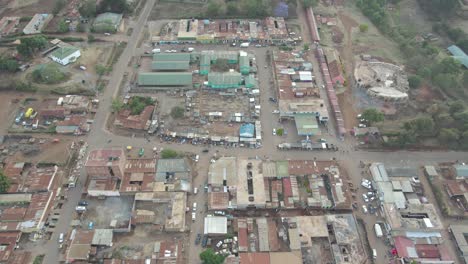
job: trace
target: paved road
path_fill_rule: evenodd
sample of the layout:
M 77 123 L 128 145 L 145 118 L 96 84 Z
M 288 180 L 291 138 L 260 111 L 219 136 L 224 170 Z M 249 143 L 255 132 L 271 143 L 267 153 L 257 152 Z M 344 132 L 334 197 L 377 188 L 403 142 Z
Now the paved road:
M 271 67 L 267 61 L 267 48 L 256 49 L 252 48 L 256 55 L 258 68 L 258 75 L 261 93 L 260 99 L 262 106 L 261 120 L 263 129 L 263 147 L 258 149 L 210 147 L 210 154 L 218 150 L 220 155 L 230 156 L 251 157 L 257 156 L 275 159 L 310 159 L 327 160 L 335 158 L 340 161 L 349 174 L 355 185 L 359 185 L 361 177 L 361 172 L 357 165 L 360 160 L 367 162 L 380 161 L 394 165 L 421 166 L 446 161 L 463 160 L 468 157 L 468 153 L 456 152 L 411 152 L 407 151 L 385 152 L 370 152 L 353 149 L 356 143 L 352 138 L 341 141 L 328 137 L 341 148 L 339 152 L 278 151 L 275 146 L 283 140 L 279 137 L 273 136 L 271 132 L 273 128 L 278 126 L 277 117 L 270 112 L 278 107 L 268 102 L 269 97 L 276 97 L 274 86 L 270 82 L 272 78 Z M 112 99 L 116 96 L 124 74 L 129 69 L 128 64 L 132 57 L 142 49 L 137 49 L 138 40 L 142 37 L 142 33 L 147 20 L 156 0 L 148 0 L 138 20 L 133 24 L 134 30 L 124 51 L 115 66 L 108 85 L 104 91 L 99 97 L 100 105 L 95 117 L 94 127 L 88 136 L 87 141 L 91 149 L 114 146 L 121 147 L 131 145 L 137 148 L 143 147 L 148 148 L 159 147 L 170 148 L 185 152 L 201 153 L 202 147 L 187 144 L 161 143 L 158 139 L 154 139 L 150 142 L 142 138 L 131 138 L 112 134 L 104 128 L 109 115 Z M 74 207 L 79 201 L 82 190 L 78 187 L 69 191 L 68 200 L 64 207 L 63 212 L 52 238 L 46 245 L 45 249 L 47 253 L 44 263 L 57 263 L 59 254 L 57 241 L 59 233 L 67 231 L 73 214 Z M 194 240 L 197 233 L 203 233 L 203 217 L 206 213 L 206 206 L 207 196 L 201 188 L 198 194 L 189 196 L 189 205 L 196 201 L 198 205 L 197 220 L 190 224 L 191 229 L 189 257 L 190 263 L 197 263 L 201 248 L 193 246 Z M 198 166 L 199 174 L 193 181 L 193 186 L 202 186 L 207 179 L 207 166 L 210 155 L 201 155 Z M 84 173 L 79 181 L 83 187 L 85 179 Z M 191 213 L 186 215 L 191 222 Z M 364 220 L 375 221 L 369 217 Z
M 142 34 L 144 26 L 135 26 L 132 34 L 129 39 L 127 46 L 115 65 L 109 82 L 103 94 L 100 95 L 100 105 L 95 117 L 95 123 L 101 127 L 95 127 L 88 137 L 88 143 L 93 149 L 99 146 L 103 146 L 107 139 L 107 134 L 104 130 L 104 125 L 107 119 L 112 99 L 117 93 L 120 84 L 125 71 L 126 71 L 128 62 L 134 54 L 138 41 Z M 71 221 L 74 213 L 74 209 L 81 197 L 82 191 L 82 187 L 85 183 L 86 176 L 83 171 L 78 181 L 77 188 L 70 189 L 68 193 L 68 201 L 64 204 L 59 221 L 51 238 L 44 247 L 44 251 L 46 255 L 43 263 L 51 264 L 60 262 L 59 258 L 58 237 L 60 233 L 67 233 Z M 156 1 L 157 0 L 148 0 L 135 25 L 145 25 L 149 15 Z

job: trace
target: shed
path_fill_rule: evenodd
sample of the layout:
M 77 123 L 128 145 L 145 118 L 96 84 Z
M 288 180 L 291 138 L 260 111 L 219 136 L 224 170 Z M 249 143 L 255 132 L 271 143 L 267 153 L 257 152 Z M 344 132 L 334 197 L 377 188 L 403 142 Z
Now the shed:
M 147 72 L 145 73 L 139 73 L 138 78 L 138 85 L 141 86 L 188 86 L 192 85 L 192 73 L 190 72 Z
M 245 75 L 249 74 L 250 70 L 250 66 L 249 57 L 248 58 L 247 54 L 241 54 L 239 61 L 240 72 Z
M 244 124 L 242 124 L 240 128 L 240 137 L 253 138 L 255 134 L 255 128 L 254 124 L 248 123 Z
M 112 229 L 96 229 L 93 236 L 91 245 L 100 246 L 112 246 L 113 237 L 113 233 Z
M 204 234 L 209 235 L 223 235 L 227 234 L 227 217 L 221 216 L 206 216 L 204 220 Z
M 455 168 L 456 176 L 457 179 L 467 179 L 468 177 L 468 165 L 457 164 L 459 165 L 457 165 L 452 166 Z
M 468 56 L 462 49 L 455 45 L 451 45 L 453 46 L 449 46 L 447 49 L 454 59 L 461 63 L 465 68 L 468 68 Z

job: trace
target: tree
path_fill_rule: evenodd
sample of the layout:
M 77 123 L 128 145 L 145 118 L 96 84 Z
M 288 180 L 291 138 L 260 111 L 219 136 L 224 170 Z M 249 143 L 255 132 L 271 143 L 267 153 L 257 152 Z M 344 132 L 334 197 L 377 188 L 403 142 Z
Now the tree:
M 462 84 L 465 88 L 466 90 L 468 87 L 468 71 L 464 71 L 462 78 Z
M 99 74 L 97 75 L 101 76 L 107 73 L 108 72 L 109 72 L 108 68 L 100 64 L 98 64 L 95 66 L 96 74 Z
M 405 130 L 412 132 L 417 135 L 420 136 L 430 136 L 434 134 L 434 129 L 435 125 L 433 119 L 429 117 L 420 117 L 409 122 L 405 122 L 403 126 L 404 126 Z
M 269 5 L 267 7 L 263 1 L 264 0 L 244 0 L 242 6 L 243 4 L 243 10 L 245 10 L 247 16 L 251 18 L 262 18 L 268 16 Z
M 38 50 L 45 48 L 47 44 L 47 40 L 45 37 L 41 36 L 32 36 L 34 37 L 24 38 L 21 39 L 21 43 L 17 46 L 17 50 L 19 54 L 26 57 L 30 57 L 31 56 Z
M 124 107 L 124 103 L 120 100 L 118 98 L 114 98 L 112 101 L 111 106 L 111 108 L 113 112 L 117 112 L 121 111 Z
M 368 31 L 368 27 L 369 28 L 367 24 L 360 24 L 359 26 L 360 32 L 364 33 Z
M 215 17 L 219 15 L 220 7 L 220 5 L 214 1 L 210 1 L 207 7 L 206 15 L 209 17 Z
M 176 119 L 180 119 L 180 118 L 184 117 L 184 112 L 185 112 L 184 108 L 179 106 L 176 106 L 171 109 L 171 113 L 170 114 L 172 118 Z
M 368 121 L 370 124 L 384 121 L 384 114 L 380 111 L 374 108 L 370 108 L 365 110 L 364 110 L 362 114 L 362 119 L 364 119 Z
M 6 71 L 7 72 L 16 72 L 19 66 L 19 64 L 16 60 L 12 59 L 8 59 L 0 56 L 0 72 Z
M 445 74 L 452 74 L 456 75 L 460 73 L 461 71 L 461 67 L 460 63 L 453 58 L 451 57 L 447 57 L 442 60 L 434 65 L 432 70 L 433 76 L 435 76 L 442 73 Z
M 409 77 L 408 80 L 410 88 L 417 89 L 415 88 L 419 88 L 422 82 L 422 78 L 420 76 L 416 75 L 413 75 Z
M 54 7 L 52 11 L 53 14 L 56 15 L 65 7 L 66 3 L 66 1 L 64 0 L 57 0 L 55 3 Z
M 445 143 L 451 145 L 455 144 L 458 140 L 460 136 L 459 137 L 459 132 L 457 129 L 453 128 L 444 128 L 440 131 L 438 139 L 441 143 Z
M 304 51 L 308 51 L 310 49 L 310 45 L 308 43 L 304 43 L 303 48 Z
M 226 14 L 229 16 L 237 16 L 235 15 L 239 14 L 239 10 L 236 2 L 235 1 L 231 1 L 227 3 L 226 8 Z
M 58 32 L 63 33 L 65 33 L 69 31 L 69 28 L 67 23 L 63 20 L 61 20 L 58 24 Z
M 305 8 L 312 7 L 316 6 L 318 4 L 318 0 L 303 0 L 303 5 Z
M 221 264 L 224 262 L 225 256 L 218 254 L 217 256 L 213 250 L 214 249 L 209 248 L 202 252 L 199 256 L 202 261 L 203 264 Z
M 111 12 L 118 13 L 127 13 L 131 11 L 131 7 L 129 5 L 126 0 L 101 0 L 97 8 L 97 13 Z
M 466 131 L 462 133 L 461 138 L 461 144 L 464 148 L 468 148 L 468 130 L 466 130 Z
M 454 12 L 458 6 L 459 4 L 458 0 L 418 0 L 422 7 L 423 6 L 426 11 L 433 15 L 439 16 L 440 17 L 444 17 Z
M 4 171 L 0 171 L 0 193 L 4 193 L 7 192 L 10 187 L 11 183 L 10 179 L 2 172 Z
M 86 29 L 83 23 L 78 23 L 77 28 L 76 27 L 77 32 L 85 32 Z
M 178 157 L 178 153 L 174 150 L 170 149 L 165 149 L 161 151 L 161 158 L 164 159 L 169 159 L 176 158 Z
M 464 102 L 460 100 L 457 100 L 449 105 L 449 111 L 451 115 L 453 115 L 457 113 L 462 112 L 465 108 Z
M 94 35 L 90 34 L 88 34 L 88 43 L 91 43 L 95 41 L 95 39 Z
M 79 11 L 80 15 L 83 17 L 89 18 L 97 16 L 96 15 L 96 0 L 87 0 L 80 6 Z
M 443 74 L 438 74 L 434 76 L 433 82 L 434 84 L 443 90 L 447 91 L 452 90 L 458 87 L 457 76 L 453 74 L 447 74 L 441 73 Z

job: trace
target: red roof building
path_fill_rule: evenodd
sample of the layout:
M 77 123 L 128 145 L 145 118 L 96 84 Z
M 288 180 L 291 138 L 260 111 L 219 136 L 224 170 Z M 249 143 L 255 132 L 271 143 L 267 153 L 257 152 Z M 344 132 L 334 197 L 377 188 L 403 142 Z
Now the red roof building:
M 250 253 L 240 253 L 239 255 L 241 264 L 270 264 L 270 254 L 268 253 L 263 253 L 254 252 Z
M 337 60 L 334 60 L 328 64 L 330 76 L 333 84 L 335 85 L 338 84 L 343 85 L 345 80 L 342 74 L 341 66 Z
M 123 177 L 126 161 L 126 157 L 123 150 L 119 148 L 113 149 L 99 149 L 91 151 L 88 156 L 85 167 L 88 177 L 94 178 L 98 178 L 102 179 L 110 177 L 116 177 L 122 179 Z
M 152 115 L 154 108 L 154 106 L 146 106 L 142 112 L 138 115 L 131 115 L 131 111 L 129 109 L 125 109 L 119 112 L 116 118 L 114 123 L 116 126 L 120 126 L 125 128 L 139 130 L 147 130 L 149 127 L 151 123 L 150 119 Z
M 437 245 L 421 244 L 419 245 L 415 245 L 416 251 L 419 258 L 420 258 L 429 259 L 427 258 L 434 259 L 439 259 L 441 256 L 438 248 Z
M 0 232 L 0 248 L 3 250 L 0 250 L 0 261 L 1 263 L 6 262 L 10 259 L 16 246 L 16 243 L 19 242 L 21 236 L 21 232 L 19 231 L 14 231 L 12 232 Z

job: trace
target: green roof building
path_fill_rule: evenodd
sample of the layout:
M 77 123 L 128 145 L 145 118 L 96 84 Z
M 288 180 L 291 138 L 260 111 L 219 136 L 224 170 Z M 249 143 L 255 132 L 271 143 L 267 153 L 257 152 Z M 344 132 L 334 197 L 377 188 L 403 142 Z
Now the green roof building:
M 257 80 L 256 80 L 254 75 L 252 74 L 251 74 L 245 77 L 245 87 L 248 88 L 256 88 L 258 87 Z
M 190 62 L 190 53 L 155 53 L 153 56 L 153 60 L 156 61 L 185 61 Z
M 247 56 L 240 56 L 239 62 L 240 72 L 245 75 L 249 74 L 250 70 L 250 66 L 249 57 Z
M 62 46 L 64 47 L 60 47 L 51 53 L 49 56 L 52 60 L 65 66 L 66 65 L 77 60 L 81 55 L 80 51 L 78 48 L 71 46 Z
M 122 14 L 119 14 L 107 12 L 105 13 L 99 14 L 95 19 L 94 23 L 93 24 L 92 29 L 94 32 L 107 33 L 115 33 L 120 25 L 122 20 Z
M 206 51 L 202 51 L 202 56 L 205 55 L 209 56 L 210 59 L 212 63 L 216 62 L 216 60 L 221 59 L 225 59 L 227 60 L 229 64 L 237 64 L 239 61 L 239 53 L 235 51 L 219 51 L 210 50 Z
M 138 73 L 138 85 L 141 86 L 192 86 L 192 73 L 190 72 L 147 72 L 145 73 Z
M 297 130 L 299 136 L 312 136 L 319 135 L 321 134 L 315 114 L 295 114 L 294 117 Z
M 212 72 L 208 74 L 208 86 L 214 89 L 224 89 L 235 88 L 239 88 L 239 87 L 241 83 L 241 74 L 238 72 L 233 72 L 235 71 L 231 72 L 221 73 L 216 72 Z
M 152 64 L 152 70 L 157 71 L 179 71 L 188 70 L 190 66 L 188 61 L 153 61 Z
M 211 66 L 210 56 L 206 54 L 202 54 L 200 60 L 200 74 L 203 75 L 207 75 L 210 71 L 210 64 Z

